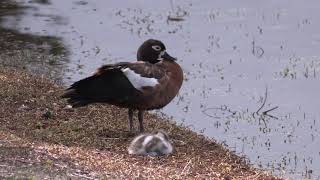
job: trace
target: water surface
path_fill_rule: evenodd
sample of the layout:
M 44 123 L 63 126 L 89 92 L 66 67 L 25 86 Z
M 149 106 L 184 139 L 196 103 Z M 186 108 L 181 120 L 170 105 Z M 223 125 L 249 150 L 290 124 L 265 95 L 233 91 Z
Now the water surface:
M 22 4 L 31 8 L 26 9 L 25 14 L 20 16 L 5 16 L 4 26 L 26 33 L 61 37 L 70 54 L 64 81 L 67 85 L 91 74 L 102 64 L 135 60 L 137 47 L 148 38 L 160 39 L 166 44 L 168 53 L 177 57 L 185 73 L 185 80 L 178 97 L 161 111 L 163 113 L 198 132 L 214 138 L 239 154 L 247 156 L 255 166 L 271 170 L 276 174 L 284 174 L 289 177 L 320 179 L 320 139 L 319 135 L 320 123 L 319 98 L 320 86 L 319 82 L 320 70 L 320 2 L 315 0 L 306 2 L 295 0 L 286 0 L 256 1 L 252 0 L 238 1 L 217 1 L 205 0 L 198 2 L 190 0 L 182 1 L 164 1 L 128 0 L 119 2 L 114 0 L 108 1 L 99 0 L 81 1 L 77 0 L 31 1 L 20 0 Z

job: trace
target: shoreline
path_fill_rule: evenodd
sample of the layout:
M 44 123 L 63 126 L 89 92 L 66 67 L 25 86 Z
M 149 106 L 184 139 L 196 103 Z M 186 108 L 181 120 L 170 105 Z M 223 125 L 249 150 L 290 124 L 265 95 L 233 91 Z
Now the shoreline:
M 2 125 L 0 129 L 0 140 L 7 143 L 0 143 L 1 149 L 7 149 L 11 147 L 28 149 L 28 153 L 38 157 L 38 164 L 45 164 L 45 167 L 54 172 L 65 178 L 70 176 L 70 169 L 77 169 L 94 179 L 99 178 L 125 179 L 129 178 L 158 179 L 165 179 L 169 178 L 180 179 L 207 178 L 212 179 L 278 179 L 267 172 L 253 168 L 244 158 L 238 156 L 213 140 L 197 134 L 186 128 L 177 125 L 172 121 L 159 117 L 154 114 L 146 113 L 145 118 L 146 130 L 161 129 L 167 130 L 173 142 L 175 149 L 172 155 L 161 158 L 134 156 L 128 154 L 127 149 L 132 137 L 128 137 L 127 126 L 127 111 L 114 106 L 97 104 L 77 109 L 65 109 L 67 103 L 60 98 L 64 88 L 52 82 L 44 76 L 32 75 L 21 70 L 0 66 L 0 93 L 2 101 L 0 111 L 2 115 L 0 122 Z M 3 177 L 18 177 L 18 170 L 8 171 L 8 173 L 0 174 Z M 36 171 L 25 175 L 37 177 L 43 173 L 43 168 L 40 172 Z M 14 176 L 6 176 L 11 173 Z M 53 174 L 50 178 L 55 177 Z

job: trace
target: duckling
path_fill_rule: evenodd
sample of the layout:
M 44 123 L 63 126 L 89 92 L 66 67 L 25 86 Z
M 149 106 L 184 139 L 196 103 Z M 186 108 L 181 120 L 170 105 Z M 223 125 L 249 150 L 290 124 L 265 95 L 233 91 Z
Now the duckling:
M 173 148 L 169 140 L 168 134 L 165 132 L 161 130 L 157 130 L 152 133 L 146 133 L 139 135 L 136 137 L 134 139 L 131 143 L 128 149 L 129 154 L 141 155 L 158 156 L 168 155 L 168 154 L 172 153 L 173 149 Z

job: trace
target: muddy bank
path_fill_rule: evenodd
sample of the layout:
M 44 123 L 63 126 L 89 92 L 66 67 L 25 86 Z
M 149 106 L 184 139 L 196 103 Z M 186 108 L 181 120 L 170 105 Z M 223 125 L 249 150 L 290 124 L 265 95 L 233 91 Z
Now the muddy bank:
M 61 177 L 84 176 L 92 177 L 131 178 L 136 177 L 153 179 L 158 178 L 168 178 L 183 179 L 187 178 L 238 179 L 275 179 L 265 172 L 252 168 L 243 157 L 239 157 L 214 141 L 199 135 L 170 121 L 151 114 L 146 114 L 145 122 L 147 131 L 161 128 L 167 130 L 172 138 L 175 150 L 172 155 L 162 158 L 140 157 L 128 155 L 126 149 L 132 138 L 128 136 L 127 127 L 127 111 L 111 106 L 94 105 L 78 109 L 65 109 L 67 103 L 59 98 L 63 89 L 44 77 L 35 76 L 10 68 L 0 66 L 0 121 L 1 125 L 0 130 L 1 137 L 0 145 L 3 157 L 1 163 L 1 167 L 10 167 L 1 172 L 1 177 Z M 17 167 L 21 167 L 28 170 L 22 170 Z M 53 171 L 46 175 L 47 171 Z M 9 153 L 10 156 L 4 155 Z
M 0 64 L 18 69 L 24 69 L 34 74 L 43 75 L 51 78 L 56 80 L 57 82 L 61 82 L 61 78 L 65 65 L 68 61 L 67 57 L 68 57 L 69 52 L 62 43 L 62 39 L 56 37 L 50 36 L 40 36 L 24 33 L 19 32 L 16 30 L 10 29 L 0 26 Z M 30 8 L 32 7 L 24 6 L 13 1 L 4 0 L 0 2 L 0 24 L 2 24 L 5 16 L 14 16 L 18 19 L 24 15 L 26 9 Z

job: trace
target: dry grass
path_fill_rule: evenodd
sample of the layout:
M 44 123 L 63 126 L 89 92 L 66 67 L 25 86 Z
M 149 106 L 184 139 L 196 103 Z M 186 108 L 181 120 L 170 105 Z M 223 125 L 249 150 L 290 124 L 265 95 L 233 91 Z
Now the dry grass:
M 57 86 L 45 78 L 29 75 L 23 72 L 5 68 L 0 66 L 0 143 L 0 147 L 26 147 L 33 157 L 43 163 L 48 161 L 56 167 L 64 169 L 69 167 L 82 169 L 82 171 L 91 172 L 84 174 L 78 173 L 78 177 L 86 179 L 101 177 L 116 179 L 140 178 L 147 179 L 277 179 L 264 172 L 250 167 L 244 160 L 215 142 L 177 125 L 170 121 L 163 119 L 152 114 L 145 114 L 145 126 L 149 132 L 154 129 L 165 129 L 173 140 L 175 149 L 172 155 L 160 158 L 128 155 L 126 149 L 132 137 L 128 137 L 127 126 L 127 111 L 113 106 L 105 105 L 97 105 L 76 109 L 67 109 L 65 101 L 59 98 L 63 91 L 62 87 Z

